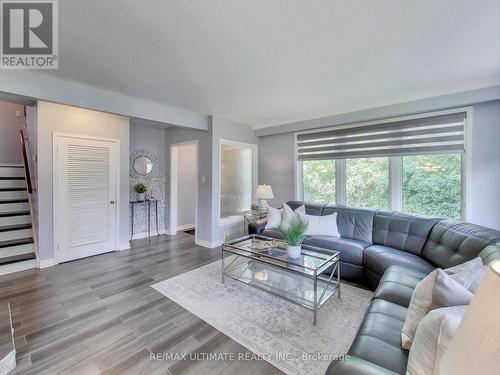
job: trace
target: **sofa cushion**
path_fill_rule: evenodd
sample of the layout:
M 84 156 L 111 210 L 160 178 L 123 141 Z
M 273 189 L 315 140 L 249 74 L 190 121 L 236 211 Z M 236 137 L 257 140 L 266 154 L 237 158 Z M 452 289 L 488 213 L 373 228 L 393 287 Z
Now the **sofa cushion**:
M 337 360 L 332 362 L 325 373 L 325 375 L 393 375 L 397 374 L 373 363 L 357 357 L 350 357 L 343 360 Z
M 432 230 L 422 252 L 422 257 L 432 263 L 441 268 L 447 268 L 465 262 L 478 256 L 482 249 L 489 245 L 500 241 L 500 231 L 473 224 L 453 221 L 451 220 L 445 220 L 436 224 Z
M 349 354 L 373 363 L 377 365 L 400 374 L 404 374 L 407 366 L 408 354 L 401 346 L 401 330 L 404 324 L 407 308 L 384 300 L 374 300 L 370 305 L 364 320 L 350 349 Z
M 373 243 L 387 246 L 403 250 L 415 254 L 420 255 L 430 232 L 432 228 L 440 219 L 421 216 L 411 215 L 390 211 L 377 211 L 374 216 L 373 237 Z
M 372 240 L 373 218 L 376 210 L 368 208 L 361 208 L 344 206 L 326 205 L 323 210 L 322 215 L 327 215 L 337 212 L 337 223 L 340 235 L 343 237 L 354 239 L 371 244 Z
M 388 267 L 392 265 L 399 265 L 425 273 L 430 273 L 435 267 L 425 260 L 414 254 L 402 251 L 388 246 L 378 245 L 372 245 L 364 250 L 363 256 L 364 258 L 363 262 L 364 266 L 370 269 L 379 275 L 382 276 Z
M 341 261 L 358 265 L 363 265 L 363 251 L 370 244 L 353 239 L 341 237 L 319 236 L 312 236 L 304 241 L 305 244 L 313 246 L 335 250 L 340 252 L 340 257 Z
M 392 302 L 405 307 L 408 307 L 414 290 L 416 286 L 421 280 L 427 276 L 426 273 L 417 271 L 401 266 L 390 266 L 384 273 L 379 285 L 375 292 L 373 299 L 381 299 Z

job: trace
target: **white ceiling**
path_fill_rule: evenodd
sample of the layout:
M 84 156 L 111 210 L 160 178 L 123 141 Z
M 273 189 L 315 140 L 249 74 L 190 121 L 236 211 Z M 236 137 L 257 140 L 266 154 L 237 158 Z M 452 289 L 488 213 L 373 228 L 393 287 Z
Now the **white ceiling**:
M 142 0 L 60 0 L 60 53 L 59 70 L 48 74 L 208 114 L 213 114 L 261 127 L 401 102 L 455 92 L 500 84 L 500 0 L 427 0 L 411 1 L 389 0 Z

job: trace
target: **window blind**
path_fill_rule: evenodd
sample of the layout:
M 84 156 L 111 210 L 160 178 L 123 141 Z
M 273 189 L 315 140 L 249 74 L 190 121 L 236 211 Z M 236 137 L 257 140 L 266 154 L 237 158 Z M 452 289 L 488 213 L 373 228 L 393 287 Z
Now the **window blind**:
M 297 134 L 298 160 L 346 159 L 351 158 L 410 155 L 428 153 L 465 152 L 465 124 L 466 112 L 438 115 L 429 117 L 378 123 L 370 125 L 355 126 L 348 128 L 337 129 L 307 133 Z

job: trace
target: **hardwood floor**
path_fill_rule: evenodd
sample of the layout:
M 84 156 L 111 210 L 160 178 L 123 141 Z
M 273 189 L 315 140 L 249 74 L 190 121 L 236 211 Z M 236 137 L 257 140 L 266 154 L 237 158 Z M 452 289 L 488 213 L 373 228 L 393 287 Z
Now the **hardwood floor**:
M 251 353 L 149 286 L 156 283 L 219 259 L 220 249 L 210 250 L 194 245 L 194 236 L 184 233 L 173 237 L 163 236 L 154 238 L 150 244 L 147 239 L 134 241 L 132 249 L 78 260 L 42 270 L 30 270 L 0 277 L 0 303 L 11 302 L 18 363 L 15 374 L 233 374 L 281 374 L 279 370 L 263 360 L 238 361 L 238 353 Z M 228 355 L 220 360 L 189 360 L 190 356 L 202 359 L 205 353 L 235 353 L 234 358 Z M 152 353 L 187 353 L 188 359 L 172 358 L 159 358 L 151 360 Z

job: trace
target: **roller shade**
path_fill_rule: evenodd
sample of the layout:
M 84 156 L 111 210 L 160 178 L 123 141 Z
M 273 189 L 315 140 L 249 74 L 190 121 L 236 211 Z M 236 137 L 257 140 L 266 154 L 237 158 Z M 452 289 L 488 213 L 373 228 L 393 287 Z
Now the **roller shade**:
M 389 122 L 383 122 L 375 124 L 301 134 L 297 134 L 298 160 L 346 159 L 351 158 L 408 155 L 428 153 L 465 152 L 465 133 L 464 135 L 466 112 L 450 114 L 438 115 L 429 117 Z

